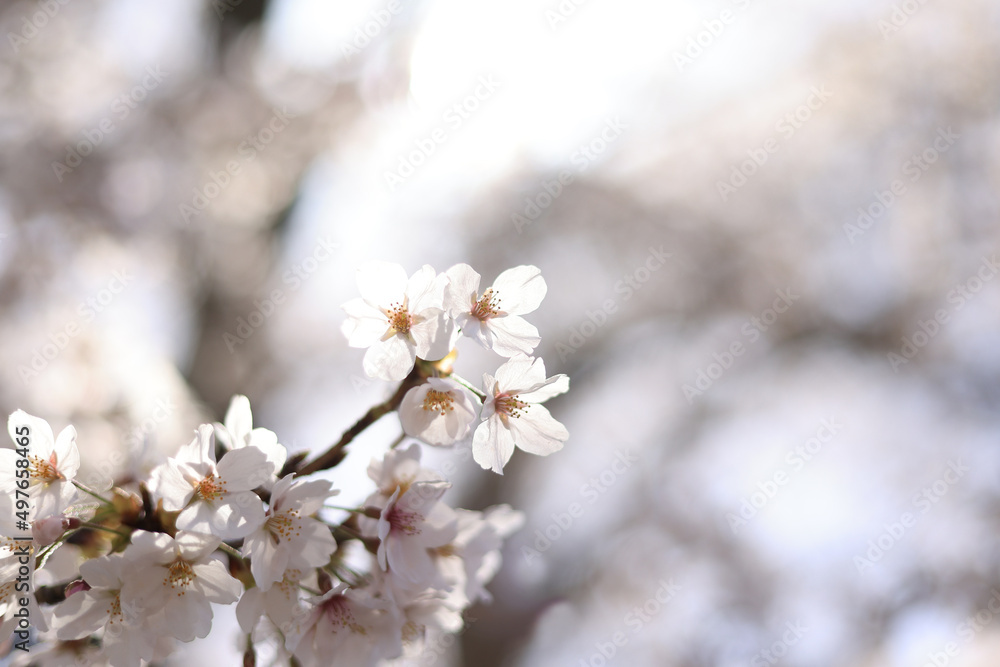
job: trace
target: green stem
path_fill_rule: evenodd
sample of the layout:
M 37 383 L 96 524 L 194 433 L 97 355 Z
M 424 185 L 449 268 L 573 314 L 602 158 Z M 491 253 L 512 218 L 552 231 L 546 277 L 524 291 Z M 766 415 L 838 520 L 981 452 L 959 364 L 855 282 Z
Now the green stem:
M 219 544 L 218 548 L 230 555 L 238 558 L 242 560 L 243 558 L 242 554 L 237 550 L 233 547 L 223 542 Z
M 468 381 L 454 373 L 452 373 L 449 377 L 460 384 L 473 393 L 483 402 L 486 398 L 486 394 L 476 388 Z
M 81 522 L 81 526 L 96 530 L 100 530 L 117 535 L 122 537 L 129 538 L 132 536 L 130 534 L 121 532 L 107 527 L 102 525 L 90 522 Z

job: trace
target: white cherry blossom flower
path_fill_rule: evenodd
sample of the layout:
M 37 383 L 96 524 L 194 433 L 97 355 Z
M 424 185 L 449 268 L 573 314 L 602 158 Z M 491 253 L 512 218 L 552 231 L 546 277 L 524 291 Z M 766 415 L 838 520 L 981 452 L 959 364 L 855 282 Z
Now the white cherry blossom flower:
M 228 451 L 216 465 L 214 446 L 214 431 L 211 425 L 201 425 L 191 443 L 181 448 L 177 455 L 152 471 L 151 489 L 163 499 L 164 510 L 180 512 L 175 525 L 180 529 L 210 533 L 227 540 L 244 537 L 261 525 L 265 518 L 262 500 L 251 490 L 262 484 L 273 472 L 273 466 L 262 451 L 252 446 Z
M 467 437 L 471 429 L 471 425 L 477 414 L 479 404 L 465 388 L 455 381 L 444 378 L 430 377 L 426 382 L 411 389 L 406 393 L 399 408 L 399 416 L 404 432 L 431 445 L 444 446 L 453 444 Z
M 286 633 L 286 645 L 304 665 L 323 665 L 331 667 L 374 667 L 382 660 L 396 658 L 402 654 L 401 625 L 398 616 L 387 611 L 386 605 L 356 589 L 350 589 L 344 584 L 338 584 L 323 595 L 308 599 L 310 606 L 294 620 Z
M 477 602 L 492 602 L 492 597 L 485 587 L 499 570 L 501 563 L 500 549 L 504 540 L 524 524 L 524 513 L 513 510 L 509 505 L 504 504 L 490 507 L 482 512 L 461 509 L 456 511 L 458 518 L 458 531 L 454 541 L 436 550 L 437 565 L 453 585 L 448 596 L 448 603 L 453 609 L 461 610 Z
M 481 416 L 482 422 L 476 429 L 473 439 L 473 453 L 475 461 L 483 468 L 489 468 L 500 475 L 516 447 L 530 453 L 545 456 L 561 449 L 569 434 L 565 427 L 553 418 L 541 402 L 568 391 L 570 378 L 562 374 L 546 378 L 543 359 L 518 355 L 499 367 L 495 377 L 484 373 L 484 387 L 486 395 Z
M 272 583 L 281 581 L 286 569 L 293 568 L 303 570 L 324 565 L 328 562 L 337 545 L 327 525 L 310 517 L 320 510 L 326 499 L 340 492 L 332 490 L 330 482 L 323 480 L 294 480 L 294 474 L 288 474 L 274 485 L 265 521 L 245 539 L 243 554 L 251 557 L 251 571 L 258 588 L 262 591 L 268 591 Z
M 249 399 L 242 395 L 234 395 L 231 400 L 223 424 L 215 423 L 215 436 L 229 451 L 249 447 L 257 448 L 265 454 L 268 462 L 272 464 L 276 473 L 280 472 L 285 463 L 287 456 L 287 449 L 278 442 L 276 434 L 269 429 L 253 427 L 253 419 Z
M 162 533 L 155 533 L 139 530 L 132 534 L 131 543 L 124 553 L 125 562 L 121 600 L 123 607 L 158 610 L 147 621 L 154 632 L 170 635 L 184 642 L 207 636 L 211 629 L 212 611 L 210 603 L 231 604 L 239 598 L 243 588 L 239 581 L 231 577 L 226 566 L 210 557 L 222 541 L 216 536 L 184 531 L 179 531 L 174 538 Z
M 524 265 L 515 267 L 502 272 L 491 286 L 480 292 L 481 276 L 466 264 L 459 264 L 448 269 L 449 284 L 445 293 L 445 308 L 455 317 L 463 335 L 472 338 L 485 348 L 492 350 L 503 356 L 510 357 L 520 353 L 530 354 L 540 341 L 537 329 L 521 317 L 537 309 L 546 293 L 547 287 L 538 267 Z
M 80 457 L 76 442 L 76 429 L 72 426 L 66 426 L 55 439 L 51 428 L 45 420 L 29 415 L 22 410 L 17 410 L 9 416 L 8 431 L 16 447 L 21 448 L 24 443 L 28 443 L 30 514 L 30 520 L 38 520 L 59 514 L 71 504 L 77 495 L 77 491 L 72 482 L 79 469 Z M 17 479 L 17 460 L 21 457 L 15 449 L 0 449 L 0 491 L 14 498 Z
M 266 590 L 256 587 L 247 590 L 237 604 L 236 613 L 241 629 L 248 634 L 253 633 L 261 617 L 266 614 L 273 624 L 280 629 L 287 629 L 303 608 L 299 593 L 299 582 L 305 577 L 302 570 L 292 568 L 285 571 L 281 579 Z
M 54 609 L 54 624 L 59 639 L 64 641 L 82 639 L 102 629 L 104 651 L 112 664 L 118 666 L 139 666 L 141 660 L 151 661 L 156 653 L 156 636 L 145 623 L 147 612 L 122 603 L 124 555 L 120 554 L 111 554 L 107 556 L 83 562 L 80 567 L 80 574 L 90 588 L 72 593 Z
M 439 499 L 451 485 L 447 481 L 430 482 L 414 482 L 404 491 L 400 486 L 395 490 L 383 507 L 378 520 L 363 516 L 359 521 L 362 533 L 367 536 L 377 536 L 380 542 L 377 552 L 377 561 L 382 571 L 390 571 L 413 586 L 430 586 L 442 581 L 429 550 L 449 543 L 457 534 L 457 521 L 454 511 Z M 377 493 L 370 501 L 377 498 Z
M 381 507 L 398 488 L 404 493 L 412 484 L 419 482 L 446 482 L 443 478 L 435 472 L 420 465 L 421 447 L 415 443 L 404 449 L 393 449 L 386 452 L 382 459 L 372 459 L 366 473 L 377 484 L 377 495 L 381 498 L 376 504 Z
M 444 288 L 447 283 L 447 276 L 438 274 L 427 264 L 408 279 L 401 265 L 385 262 L 368 262 L 357 270 L 357 280 L 361 297 L 347 302 L 343 307 L 348 316 L 342 329 L 351 347 L 368 348 L 362 363 L 367 376 L 392 381 L 402 380 L 412 370 L 416 358 L 435 360 L 445 357 L 451 349 L 453 323 L 443 309 Z

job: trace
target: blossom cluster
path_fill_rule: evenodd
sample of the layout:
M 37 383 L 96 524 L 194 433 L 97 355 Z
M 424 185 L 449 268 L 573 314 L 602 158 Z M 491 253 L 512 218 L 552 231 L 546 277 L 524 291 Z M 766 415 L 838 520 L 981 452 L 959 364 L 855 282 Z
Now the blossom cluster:
M 55 436 L 47 421 L 18 410 L 7 421 L 14 448 L 0 451 L 0 639 L 15 635 L 15 664 L 136 666 L 165 659 L 182 643 L 205 637 L 211 632 L 214 605 L 232 605 L 245 638 L 244 664 L 257 664 L 257 650 L 267 646 L 275 664 L 371 666 L 420 654 L 431 640 L 463 629 L 463 612 L 472 604 L 491 600 L 486 586 L 499 569 L 502 541 L 524 523 L 522 514 L 503 504 L 476 511 L 450 507 L 443 498 L 451 483 L 421 463 L 422 445 L 402 438 L 367 467 L 374 490 L 360 507 L 348 508 L 329 504 L 339 492 L 325 473 L 339 465 L 352 438 L 386 413 L 397 411 L 404 435 L 434 447 L 469 447 L 479 465 L 501 474 L 515 447 L 543 456 L 561 448 L 569 433 L 540 403 L 569 389 L 567 376 L 547 377 L 541 359 L 530 356 L 539 341 L 536 329 L 520 317 L 538 308 L 547 288 L 537 268 L 524 265 L 504 272 L 481 293 L 480 276 L 463 263 L 440 275 L 427 265 L 408 279 L 401 267 L 380 262 L 367 264 L 357 272 L 361 298 L 345 304 L 348 345 L 367 348 L 363 366 L 370 376 L 400 383 L 391 399 L 373 408 L 332 447 L 309 462 L 304 455 L 290 456 L 273 431 L 254 426 L 249 399 L 235 395 L 222 422 L 199 425 L 190 441 L 141 480 L 130 479 L 108 489 L 92 489 L 78 478 L 80 455 L 72 425 Z M 493 374 L 484 374 L 481 392 L 452 372 L 455 345 L 463 335 L 507 358 Z

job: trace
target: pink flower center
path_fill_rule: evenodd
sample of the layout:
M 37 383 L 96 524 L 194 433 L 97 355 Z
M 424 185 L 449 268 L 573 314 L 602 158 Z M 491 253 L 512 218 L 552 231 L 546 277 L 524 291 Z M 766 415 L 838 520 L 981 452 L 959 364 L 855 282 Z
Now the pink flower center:
M 399 333 L 408 334 L 413 323 L 413 319 L 408 310 L 405 303 L 399 303 L 393 304 L 387 313 L 388 320 L 391 328 Z
M 425 411 L 439 412 L 440 416 L 445 416 L 447 412 L 454 411 L 454 405 L 455 399 L 450 391 L 439 391 L 431 388 L 427 393 L 421 408 Z
M 519 400 L 516 395 L 500 394 L 495 399 L 495 411 L 503 417 L 511 417 L 518 418 L 522 416 L 529 406 L 527 402 Z
M 367 635 L 366 629 L 357 622 L 354 616 L 349 600 L 344 595 L 336 595 L 323 603 L 322 607 L 325 614 L 330 623 L 337 629 L 348 629 L 356 634 Z
M 54 451 L 50 456 L 48 462 L 38 457 L 29 457 L 29 472 L 32 477 L 37 479 L 43 483 L 50 483 L 64 478 L 57 468 L 58 460 Z
M 397 504 L 389 512 L 386 518 L 390 525 L 393 532 L 399 532 L 408 535 L 417 535 L 422 532 L 418 526 L 424 518 L 420 513 L 404 509 Z
M 484 321 L 496 316 L 500 311 L 500 300 L 496 292 L 490 287 L 477 302 L 472 306 L 471 314 L 479 320 Z

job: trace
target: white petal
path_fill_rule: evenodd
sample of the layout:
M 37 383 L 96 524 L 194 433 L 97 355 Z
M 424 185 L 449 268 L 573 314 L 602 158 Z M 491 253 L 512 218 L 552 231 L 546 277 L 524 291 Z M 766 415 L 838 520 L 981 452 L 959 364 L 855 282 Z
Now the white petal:
M 501 273 L 494 282 L 492 287 L 500 299 L 500 305 L 503 311 L 517 315 L 529 313 L 537 309 L 546 294 L 547 288 L 545 281 L 537 267 L 528 265 L 523 265 L 506 270 Z
M 8 432 L 12 440 L 16 444 L 19 438 L 24 438 L 27 434 L 31 455 L 47 460 L 53 451 L 54 441 L 52 429 L 46 421 L 40 418 L 30 415 L 22 410 L 18 409 L 8 417 Z M 27 426 L 27 432 L 23 428 Z
M 54 625 L 57 629 L 57 637 L 61 640 L 72 640 L 81 639 L 95 632 L 106 624 L 109 618 L 108 609 L 110 600 L 114 594 L 91 591 L 80 591 L 72 595 L 54 608 Z
M 273 465 L 267 461 L 266 455 L 260 450 L 254 447 L 245 447 L 227 452 L 220 461 L 217 468 L 220 479 L 226 483 L 226 490 L 231 493 L 245 491 L 256 488 L 267 482 L 273 473 Z
M 327 498 L 336 494 L 328 480 L 312 479 L 310 480 L 301 480 L 289 489 L 285 495 L 283 505 L 287 508 L 297 508 L 301 516 L 308 516 L 319 510 Z
M 208 601 L 221 604 L 230 604 L 238 599 L 243 590 L 242 584 L 236 579 L 230 576 L 225 566 L 219 561 L 213 560 L 209 562 L 195 564 L 191 567 L 195 575 L 195 579 L 191 587 L 205 597 Z
M 357 283 L 361 297 L 371 305 L 377 308 L 387 308 L 394 303 L 402 302 L 407 288 L 408 279 L 405 270 L 398 264 L 381 261 L 370 261 L 361 265 L 357 270 Z
M 262 590 L 266 591 L 276 582 L 280 581 L 288 565 L 288 555 L 287 550 L 278 548 L 267 531 L 257 531 L 247 539 L 244 549 L 248 553 L 252 552 L 251 570 L 258 587 Z
M 415 343 L 415 354 L 422 359 L 431 360 L 438 360 L 450 353 L 455 323 L 444 310 L 436 308 L 422 310 L 419 314 L 423 319 L 411 326 L 410 333 Z
M 206 598 L 199 595 L 171 596 L 164 608 L 165 616 L 163 626 L 161 630 L 184 642 L 189 642 L 197 638 L 203 638 L 207 636 L 211 627 L 212 614 L 211 607 Z
M 337 546 L 328 526 L 316 520 L 310 519 L 304 519 L 301 524 L 299 541 L 300 549 L 294 555 L 297 561 L 302 561 L 310 567 L 319 567 L 325 565 L 336 550 Z
M 225 426 L 229 433 L 237 441 L 233 443 L 233 447 L 241 447 L 245 445 L 245 439 L 252 429 L 252 413 L 249 400 L 246 396 L 237 394 L 233 396 L 224 419 Z
M 58 465 L 58 471 L 68 479 L 73 479 L 79 469 L 80 463 L 80 455 L 77 447 L 76 440 L 77 433 L 74 427 L 71 425 L 64 428 L 58 436 L 54 444 L 54 451 Z
M 442 309 L 445 290 L 449 278 L 444 274 L 436 275 L 434 269 L 428 265 L 424 265 L 420 270 L 413 274 L 409 280 L 406 289 L 406 295 L 408 302 L 408 307 L 411 313 L 419 312 L 429 308 Z
M 156 564 L 164 565 L 173 561 L 175 557 L 174 544 L 174 539 L 163 533 L 155 533 L 142 530 L 135 530 L 131 536 L 131 543 L 123 554 L 128 563 L 144 566 Z
M 563 374 L 560 374 L 547 379 L 543 383 L 517 395 L 519 399 L 532 403 L 540 403 L 548 399 L 566 392 L 569 390 L 569 377 Z
M 473 453 L 474 459 L 483 469 L 491 469 L 498 474 L 502 474 L 503 467 L 509 460 L 515 447 L 512 435 L 503 425 L 498 416 L 494 416 L 479 425 L 475 432 L 473 440 Z
M 543 359 L 534 357 L 519 355 L 513 357 L 499 367 L 496 373 L 496 381 L 502 391 L 508 393 L 518 393 L 529 389 L 544 382 L 546 378 Z
M 400 381 L 412 370 L 415 361 L 416 353 L 414 345 L 401 335 L 394 335 L 384 341 L 379 342 L 368 348 L 363 360 L 363 367 L 366 374 L 371 377 L 391 381 Z
M 202 533 L 189 532 L 181 530 L 175 535 L 175 547 L 181 557 L 185 560 L 192 562 L 202 560 L 217 549 L 221 541 L 220 537 L 214 535 Z
M 423 409 L 423 403 L 431 386 L 425 383 L 411 389 L 405 394 L 398 411 L 401 424 L 405 433 L 413 437 L 419 437 L 430 425 L 438 413 Z
M 214 534 L 225 540 L 242 538 L 258 528 L 265 520 L 263 504 L 257 495 L 248 491 L 227 495 L 215 502 L 199 501 L 184 509 L 177 517 L 176 526 L 183 530 Z
M 194 493 L 194 488 L 190 481 L 185 478 L 177 464 L 171 458 L 167 462 L 156 467 L 151 474 L 150 490 L 163 500 L 163 508 L 168 511 L 178 511 L 186 505 Z
M 277 441 L 277 435 L 268 429 L 259 427 L 252 430 L 250 434 L 248 447 L 253 447 L 261 451 L 265 454 L 267 461 L 274 467 L 274 473 L 278 473 L 284 465 L 287 458 L 287 449 Z
M 478 294 L 481 278 L 480 274 L 476 272 L 467 264 L 462 263 L 449 268 L 445 273 L 449 279 L 449 283 L 445 291 L 444 309 L 455 315 L 459 313 L 470 311 L 475 298 Z
M 107 556 L 93 559 L 80 564 L 80 573 L 83 578 L 91 587 L 96 588 L 120 589 L 124 556 L 120 554 L 111 554 Z
M 524 319 L 516 315 L 509 315 L 493 318 L 484 323 L 484 327 L 488 328 L 493 335 L 492 348 L 495 352 L 503 356 L 510 357 L 520 354 L 530 354 L 539 343 L 538 330 Z
M 361 348 L 366 348 L 377 342 L 385 333 L 390 326 L 386 315 L 363 299 L 358 298 L 345 303 L 342 307 L 348 316 L 341 327 L 342 332 L 346 338 L 350 347 Z
M 236 610 L 237 619 L 241 628 L 245 633 L 249 634 L 253 631 L 254 627 L 264 612 L 264 598 L 263 591 L 259 588 L 252 588 L 244 593 L 237 605 Z
M 536 404 L 530 404 L 525 410 L 521 417 L 509 419 L 509 424 L 514 436 L 517 447 L 532 454 L 545 456 L 561 449 L 569 436 L 567 429 L 561 423 L 554 419 L 544 406 Z

